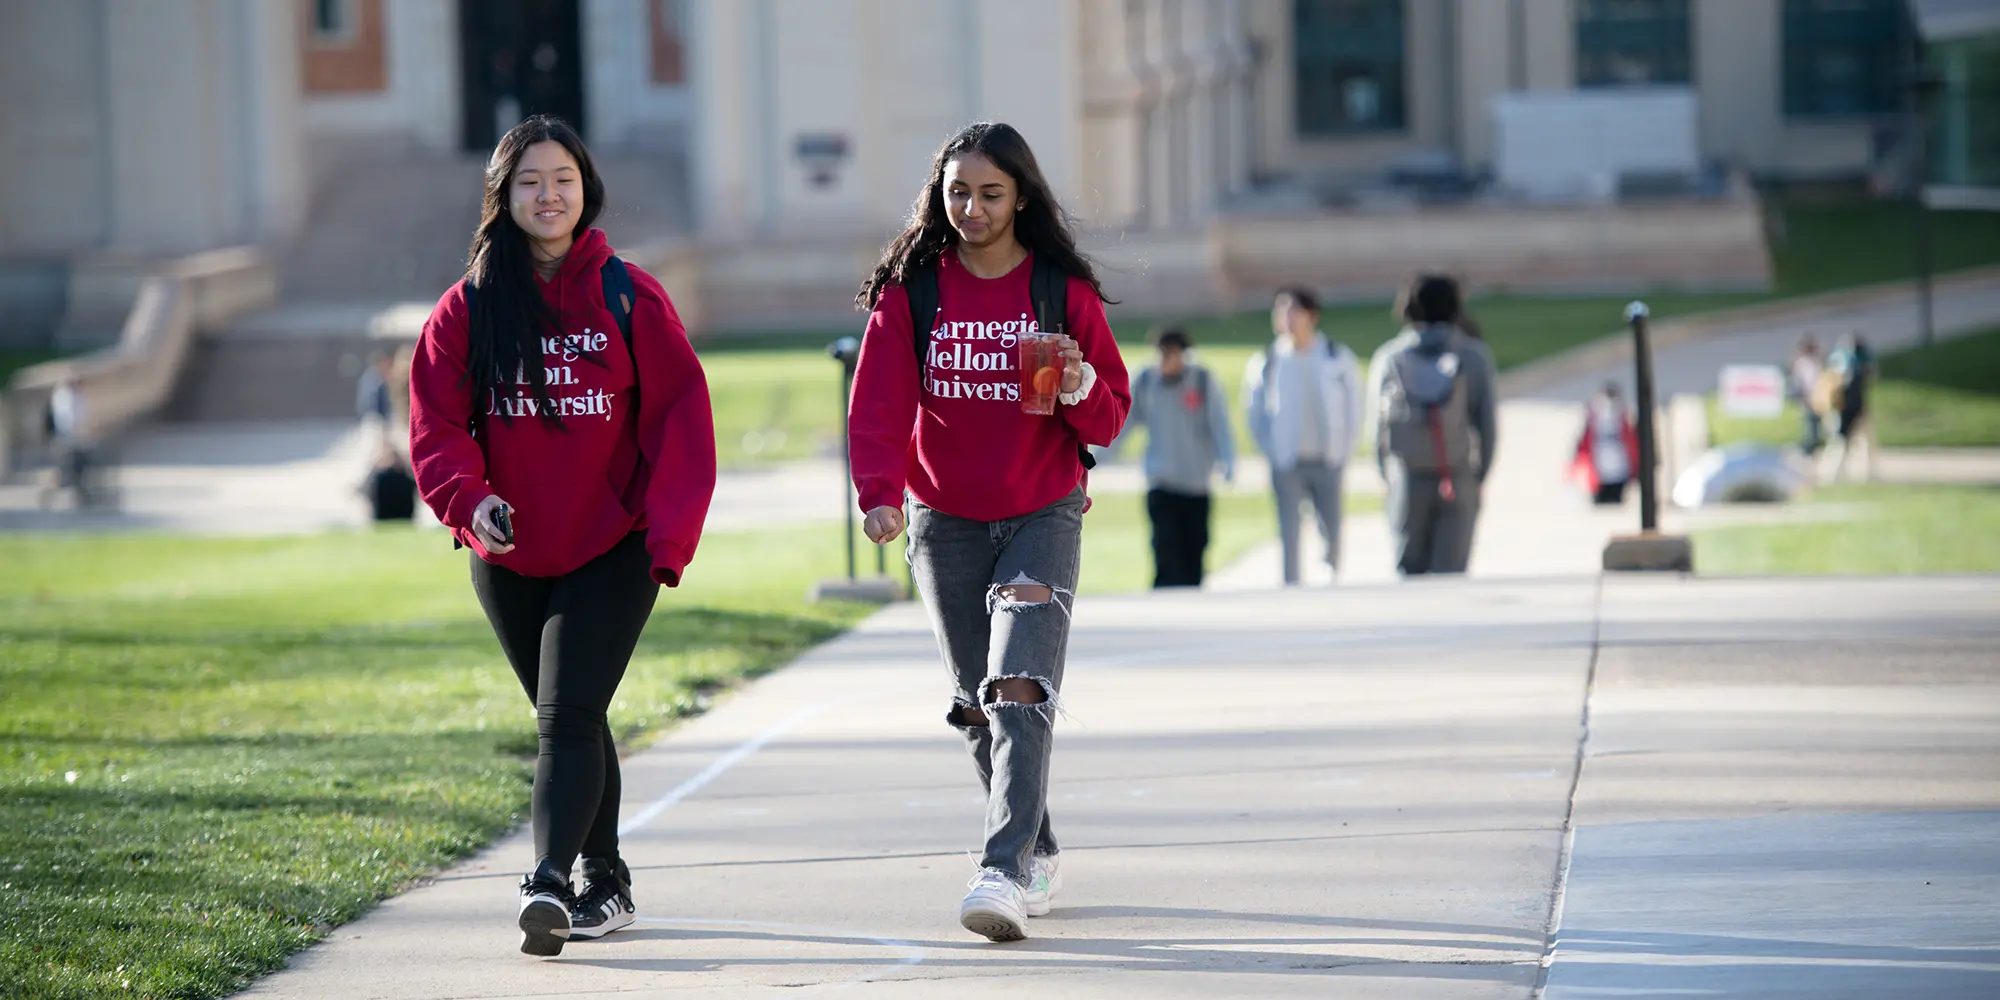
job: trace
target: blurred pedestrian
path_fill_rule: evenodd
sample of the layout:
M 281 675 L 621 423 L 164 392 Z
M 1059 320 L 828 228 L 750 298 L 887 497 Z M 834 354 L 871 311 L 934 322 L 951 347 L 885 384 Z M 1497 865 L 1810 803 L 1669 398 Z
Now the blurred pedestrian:
M 986 795 L 983 851 L 958 913 L 961 927 L 998 942 L 1025 938 L 1027 917 L 1047 914 L 1060 887 L 1059 851 L 1048 814 L 1049 773 L 1087 507 L 1085 445 L 1110 445 L 1132 405 L 1123 360 L 1104 315 L 1104 293 L 1026 139 L 1009 125 L 980 121 L 961 130 L 939 149 L 916 202 L 916 217 L 887 247 L 856 300 L 870 310 L 848 411 L 853 473 L 870 540 L 883 545 L 909 530 L 907 556 L 951 676 L 952 698 L 944 719 L 965 738 Z M 1053 363 L 1023 372 L 1022 334 L 1057 333 Z
M 1269 462 L 1282 549 L 1284 583 L 1289 586 L 1300 583 L 1301 505 L 1309 500 L 1315 509 L 1325 544 L 1324 559 L 1337 576 L 1341 535 L 1344 468 L 1361 433 L 1363 388 L 1356 355 L 1346 346 L 1330 340 L 1319 328 L 1320 308 L 1316 294 L 1296 285 L 1277 292 L 1272 308 L 1273 343 L 1250 359 L 1245 374 L 1245 412 L 1251 435 Z
M 705 377 L 671 301 L 653 276 L 616 258 L 602 230 L 591 227 L 604 206 L 603 184 L 578 134 L 560 119 L 537 115 L 513 127 L 501 138 L 486 167 L 482 210 L 465 278 L 448 289 L 425 324 L 410 373 L 411 449 L 422 498 L 461 543 L 471 548 L 472 586 L 520 683 L 536 707 L 538 745 L 530 818 L 537 861 L 520 884 L 521 951 L 556 956 L 571 939 L 598 937 L 634 921 L 631 875 L 618 850 L 619 764 L 607 713 L 662 585 L 677 586 L 695 553 L 717 478 L 713 423 Z M 582 855 L 582 894 L 571 890 L 571 869 Z
M 392 411 L 390 387 L 394 360 L 389 351 L 376 351 L 371 356 L 367 365 L 361 373 L 356 386 L 356 416 L 363 424 L 365 433 L 386 445 L 391 424 Z
M 85 431 L 84 400 L 73 377 L 63 376 L 52 389 L 44 415 L 44 428 L 53 465 L 53 485 L 43 490 L 39 501 L 47 507 L 65 490 L 70 490 L 75 508 L 89 507 L 94 501 L 90 478 L 93 474 L 91 449 Z
M 1399 298 L 1396 311 L 1406 324 L 1402 331 L 1375 352 L 1370 366 L 1370 415 L 1378 465 L 1387 486 L 1387 514 L 1396 543 L 1398 571 L 1405 575 L 1464 572 L 1467 568 L 1482 485 L 1491 470 L 1497 448 L 1495 365 L 1487 345 L 1460 330 L 1461 300 L 1457 282 L 1446 275 L 1418 275 Z
M 1859 452 L 1862 481 L 1874 481 L 1877 445 L 1871 393 L 1876 375 L 1876 359 L 1865 339 L 1858 332 L 1843 336 L 1828 360 L 1827 370 L 1837 381 L 1838 389 L 1833 408 L 1836 419 L 1836 437 L 1825 459 L 1822 478 L 1827 483 L 1839 482 L 1844 475 L 1849 459 Z
M 1156 572 L 1153 587 L 1199 587 L 1203 581 L 1205 553 L 1210 541 L 1212 476 L 1219 470 L 1224 480 L 1233 480 L 1234 444 L 1224 388 L 1206 367 L 1190 358 L 1193 342 L 1185 328 L 1170 326 L 1155 330 L 1151 339 L 1158 353 L 1157 362 L 1142 369 L 1132 381 L 1132 407 L 1124 428 L 1107 452 L 1117 454 L 1136 427 L 1146 429 L 1146 448 L 1142 463 Z
M 1825 368 L 1818 340 L 1809 332 L 1799 341 L 1790 363 L 1790 394 L 1800 405 L 1802 416 L 1800 450 L 1809 457 L 1816 455 L 1824 444 L 1823 429 L 1823 417 L 1826 412 L 1826 401 L 1823 397 L 1820 381 Z
M 1617 505 L 1623 503 L 1623 495 L 1638 466 L 1639 440 L 1630 412 L 1622 397 L 1622 389 L 1616 381 L 1607 383 L 1585 403 L 1583 430 L 1577 445 L 1572 474 L 1598 505 Z

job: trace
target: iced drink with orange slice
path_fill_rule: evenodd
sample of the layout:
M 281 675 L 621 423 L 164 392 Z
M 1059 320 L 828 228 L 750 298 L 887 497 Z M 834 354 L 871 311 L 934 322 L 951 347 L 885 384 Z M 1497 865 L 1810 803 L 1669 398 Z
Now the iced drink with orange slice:
M 1025 413 L 1037 415 L 1050 415 L 1054 413 L 1062 378 L 1062 363 L 1059 354 L 1060 335 L 1048 332 L 1030 332 L 1019 337 L 1022 409 Z

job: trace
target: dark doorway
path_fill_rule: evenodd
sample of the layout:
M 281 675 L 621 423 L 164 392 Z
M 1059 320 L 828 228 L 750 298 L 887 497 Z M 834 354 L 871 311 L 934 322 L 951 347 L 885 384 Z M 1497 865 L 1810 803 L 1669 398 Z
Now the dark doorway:
M 459 0 L 464 86 L 463 136 L 467 151 L 489 152 L 506 129 L 529 115 L 546 113 L 560 116 L 584 133 L 580 37 L 579 0 Z

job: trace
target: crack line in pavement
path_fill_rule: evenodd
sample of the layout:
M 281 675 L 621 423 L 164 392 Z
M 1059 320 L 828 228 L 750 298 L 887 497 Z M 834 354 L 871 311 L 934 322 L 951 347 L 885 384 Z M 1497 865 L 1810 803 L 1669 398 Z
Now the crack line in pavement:
M 1548 976 L 1552 966 L 1564 909 L 1566 890 L 1574 852 L 1576 800 L 1586 759 L 1590 732 L 1590 708 L 1600 653 L 1604 606 L 1605 575 L 1599 574 L 1593 596 L 1590 650 L 1579 717 L 1579 732 L 1573 772 L 1563 823 L 1563 835 L 1552 890 L 1552 902 L 1546 929 L 1545 947 L 1532 996 L 1538 1000 L 1545 995 Z

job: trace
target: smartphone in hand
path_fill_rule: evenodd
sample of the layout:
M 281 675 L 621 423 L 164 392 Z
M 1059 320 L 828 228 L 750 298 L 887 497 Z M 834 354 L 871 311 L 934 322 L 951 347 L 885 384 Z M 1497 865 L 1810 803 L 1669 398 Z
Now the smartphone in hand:
M 503 503 L 493 510 L 492 519 L 499 533 L 499 541 L 504 545 L 512 545 L 514 541 L 514 531 L 511 519 L 511 508 Z

